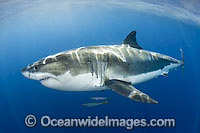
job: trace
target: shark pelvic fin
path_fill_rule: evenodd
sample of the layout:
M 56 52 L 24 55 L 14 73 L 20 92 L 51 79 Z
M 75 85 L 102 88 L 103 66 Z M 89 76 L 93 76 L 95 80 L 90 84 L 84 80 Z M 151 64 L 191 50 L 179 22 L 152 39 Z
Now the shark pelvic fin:
M 163 72 L 161 75 L 165 77 L 168 77 L 168 72 Z
M 146 94 L 138 90 L 134 87 L 128 82 L 112 79 L 113 80 L 109 80 L 105 81 L 105 85 L 115 91 L 119 94 L 120 94 L 136 101 L 148 103 L 158 103 L 158 102 L 151 98 Z
M 129 44 L 131 47 L 139 49 L 143 49 L 137 44 L 136 35 L 136 31 L 131 31 L 133 32 L 130 32 L 122 42 L 122 44 Z

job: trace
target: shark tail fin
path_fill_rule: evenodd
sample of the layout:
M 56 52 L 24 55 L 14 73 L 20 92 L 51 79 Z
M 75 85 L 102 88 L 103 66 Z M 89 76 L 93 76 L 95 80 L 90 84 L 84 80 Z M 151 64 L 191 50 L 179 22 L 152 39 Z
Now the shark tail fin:
M 182 48 L 180 48 L 181 56 L 181 62 L 182 66 L 181 64 L 183 70 L 184 66 L 184 61 L 183 52 Z
M 182 48 L 180 48 L 181 56 L 181 63 L 182 73 L 184 76 L 184 61 L 183 52 Z

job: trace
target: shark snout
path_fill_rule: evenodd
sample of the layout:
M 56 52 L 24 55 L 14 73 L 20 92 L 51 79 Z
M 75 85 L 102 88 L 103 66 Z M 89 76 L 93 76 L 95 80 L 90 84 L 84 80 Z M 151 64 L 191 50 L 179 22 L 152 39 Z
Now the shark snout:
M 25 77 L 30 79 L 30 73 L 26 71 L 22 72 L 22 75 L 25 76 Z
M 27 67 L 24 67 L 19 70 L 22 72 L 22 73 L 26 71 L 27 71 Z
M 27 67 L 27 66 L 24 67 L 20 69 L 20 70 L 23 76 L 25 76 L 25 77 L 30 79 L 30 73 Z
M 45 72 L 34 71 L 31 67 L 30 69 L 30 66 L 26 66 L 26 67 L 20 69 L 21 72 L 23 76 L 24 76 L 29 79 L 36 80 L 40 80 L 52 78 L 53 79 L 57 79 L 55 78 L 57 77 L 52 74 Z
M 20 69 L 21 72 L 23 76 L 27 77 L 26 78 L 38 80 L 37 78 L 33 78 L 32 69 L 31 71 L 29 66 L 30 65 L 26 66 Z

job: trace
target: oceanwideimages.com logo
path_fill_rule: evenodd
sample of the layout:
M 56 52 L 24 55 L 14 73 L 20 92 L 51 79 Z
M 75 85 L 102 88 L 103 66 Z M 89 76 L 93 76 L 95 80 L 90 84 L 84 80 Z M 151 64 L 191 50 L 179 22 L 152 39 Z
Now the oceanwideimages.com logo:
M 27 115 L 25 118 L 25 125 L 28 127 L 33 127 L 37 125 L 38 123 L 43 127 L 47 128 L 48 127 L 123 127 L 127 129 L 132 129 L 136 127 L 175 127 L 175 119 L 149 119 L 151 120 L 143 119 L 137 119 L 129 118 L 131 119 L 117 118 L 109 118 L 109 116 L 105 116 L 104 118 L 100 118 L 97 116 L 93 117 L 89 116 L 86 118 L 68 118 L 62 119 L 52 118 L 49 116 L 45 115 L 41 117 L 41 118 L 37 120 L 37 118 L 33 115 Z

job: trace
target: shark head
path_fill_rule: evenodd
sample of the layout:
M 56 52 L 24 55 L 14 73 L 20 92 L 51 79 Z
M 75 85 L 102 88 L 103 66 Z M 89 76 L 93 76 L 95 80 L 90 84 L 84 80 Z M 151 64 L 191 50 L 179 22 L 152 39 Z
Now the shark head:
M 33 63 L 28 65 L 21 69 L 21 73 L 26 77 L 33 80 L 37 80 L 41 82 L 44 86 L 51 88 L 55 88 L 55 89 L 59 88 L 60 84 L 58 76 L 64 74 L 66 72 L 67 68 L 67 67 L 60 62 L 59 62 L 54 58 L 46 58 L 48 57 L 41 59 Z

